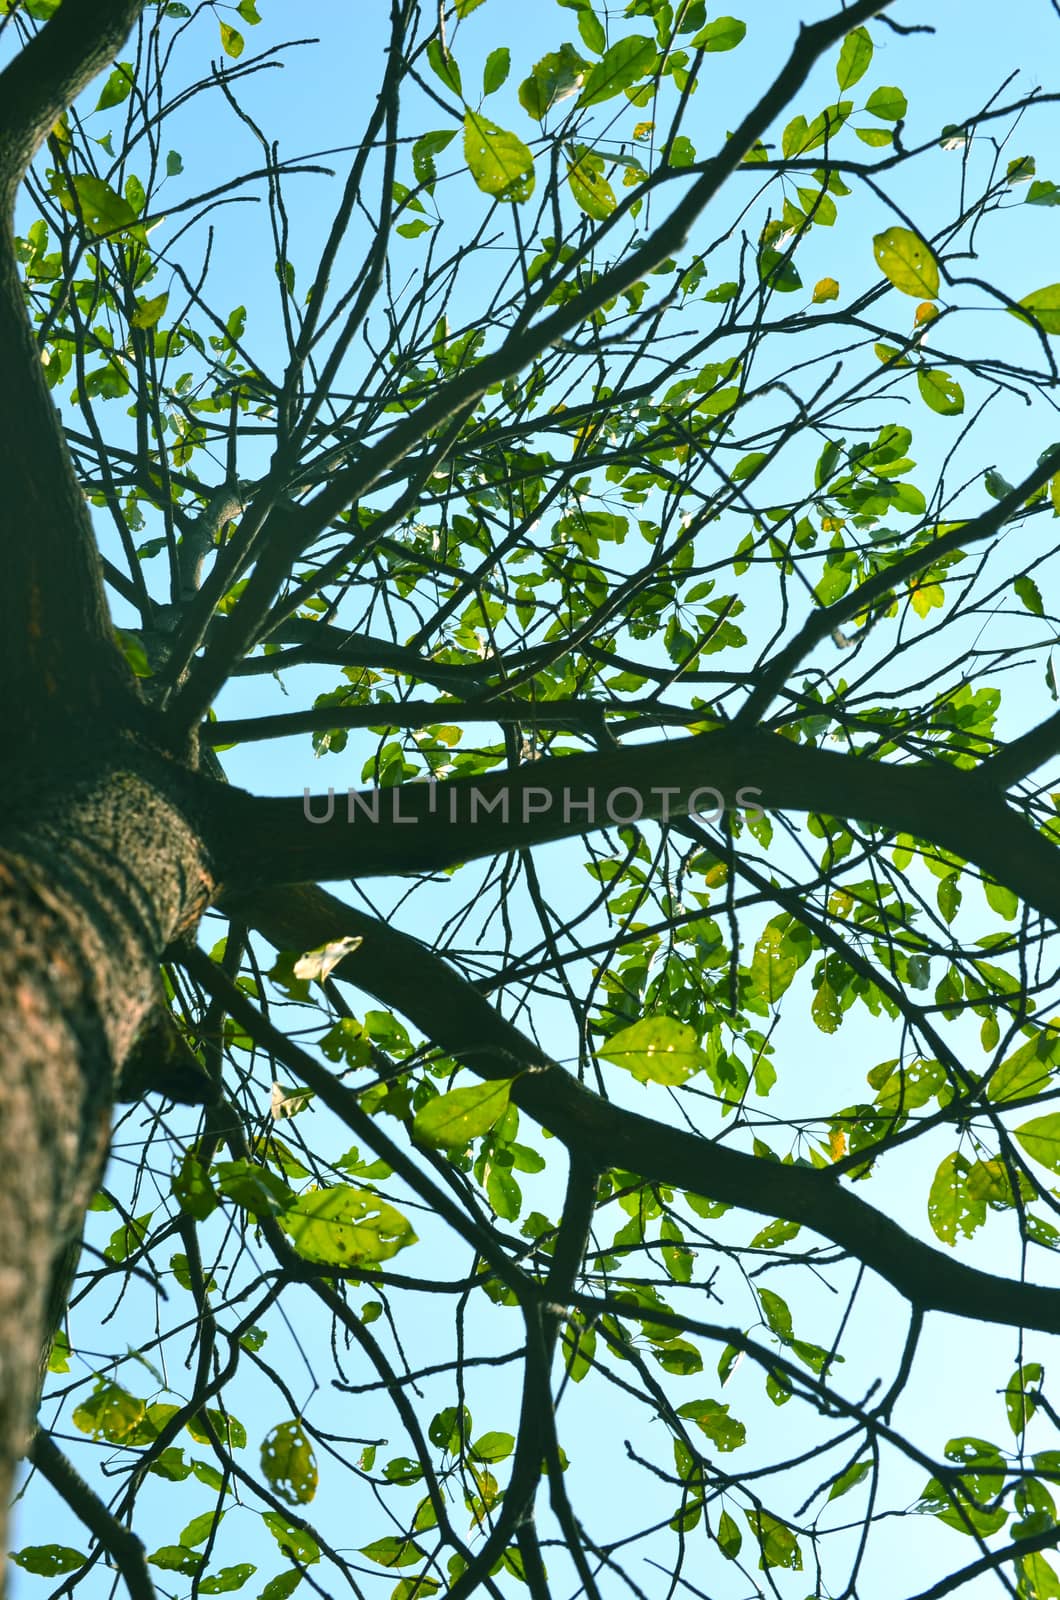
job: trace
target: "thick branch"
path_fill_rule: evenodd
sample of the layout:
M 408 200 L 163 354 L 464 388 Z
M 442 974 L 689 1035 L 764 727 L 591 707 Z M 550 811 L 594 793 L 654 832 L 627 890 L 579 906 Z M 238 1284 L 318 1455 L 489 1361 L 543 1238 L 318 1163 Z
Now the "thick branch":
M 29 1451 L 30 1460 L 109 1554 L 120 1571 L 132 1600 L 155 1600 L 155 1591 L 147 1565 L 143 1542 L 117 1520 L 58 1448 L 49 1434 L 37 1432 Z
M 28 739 L 61 717 L 108 717 L 112 702 L 130 697 L 132 681 L 111 636 L 92 522 L 74 472 L 28 322 L 14 252 L 12 214 L 16 189 L 32 156 L 62 111 L 113 57 L 142 8 L 143 0 L 67 0 L 52 19 L 0 75 L 0 372 L 0 454 L 4 483 L 0 523 L 0 555 L 4 570 L 0 610 L 0 685 L 6 701 L 5 724 L 12 736 Z
M 215 848 L 226 888 L 251 889 L 277 884 L 438 870 L 505 851 L 529 847 L 629 821 L 759 807 L 767 811 L 811 811 L 876 823 L 943 846 L 1011 888 L 1042 914 L 1060 922 L 1060 886 L 1055 848 L 980 778 L 945 764 L 898 765 L 796 744 L 778 735 L 724 729 L 688 738 L 529 763 L 514 772 L 442 783 L 416 782 L 381 791 L 312 800 L 259 798 L 233 788 L 219 796 Z
M 585 1163 L 634 1171 L 644 1177 L 758 1213 L 803 1223 L 870 1266 L 916 1306 L 979 1320 L 1060 1333 L 1060 1290 L 1012 1281 L 976 1270 L 922 1243 L 822 1171 L 752 1157 L 602 1100 L 549 1060 L 540 1049 L 497 1013 L 472 984 L 416 940 L 349 907 L 320 890 L 305 889 L 239 897 L 232 908 L 280 949 L 308 950 L 340 935 L 362 935 L 363 945 L 336 969 L 336 973 L 405 1015 L 427 1037 L 482 1078 L 509 1077 L 534 1066 L 514 1084 L 512 1097 L 522 1110 L 562 1140 Z M 314 1079 L 328 1076 L 327 1069 L 314 1063 Z
M 0 74 L 0 203 L 7 214 L 13 206 L 16 190 L 32 158 L 59 117 L 98 73 L 112 61 L 144 7 L 145 0 L 66 0 L 48 23 Z

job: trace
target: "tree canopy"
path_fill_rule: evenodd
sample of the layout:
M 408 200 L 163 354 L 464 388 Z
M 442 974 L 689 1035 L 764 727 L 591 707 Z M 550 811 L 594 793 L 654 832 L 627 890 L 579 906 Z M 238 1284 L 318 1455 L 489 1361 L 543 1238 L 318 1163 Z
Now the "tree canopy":
M 13 1540 L 17 1593 L 168 1595 L 562 1597 L 1059 1595 L 1060 1396 L 1048 1389 L 1050 1335 L 1060 1334 L 1060 1022 L 1055 570 L 1060 493 L 1055 248 L 1057 93 L 1015 75 L 1000 25 L 971 40 L 963 11 L 928 20 L 903 0 L 748 7 L 746 22 L 694 0 L 441 1 L 299 11 L 321 40 L 287 39 L 293 14 L 275 1 L 0 0 L 0 458 L 4 465 L 0 895 L 14 895 L 0 942 L 0 1239 L 0 1347 L 20 1320 L 48 1363 Z M 25 1427 L 29 1357 L 1 1355 L 0 1454 Z M 937 68 L 945 55 L 990 69 L 985 98 Z M 1044 54 L 1060 23 L 1057 5 L 1033 16 Z

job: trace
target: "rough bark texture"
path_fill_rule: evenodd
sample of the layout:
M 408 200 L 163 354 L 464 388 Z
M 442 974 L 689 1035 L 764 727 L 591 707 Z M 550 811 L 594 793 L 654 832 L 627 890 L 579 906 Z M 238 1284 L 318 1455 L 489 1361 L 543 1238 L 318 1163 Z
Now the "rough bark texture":
M 6 1509 L 15 1462 L 24 1450 L 32 1423 L 52 1267 L 78 1232 L 105 1158 L 116 1075 L 158 999 L 158 960 L 167 943 L 195 924 L 211 894 L 212 878 L 197 826 L 188 816 L 179 772 L 168 761 L 130 743 L 103 755 L 75 757 L 73 772 L 37 767 L 7 785 L 4 823 L 0 825 L 0 1106 L 0 1171 L 22 1173 L 24 1181 L 0 1184 L 0 1502 Z

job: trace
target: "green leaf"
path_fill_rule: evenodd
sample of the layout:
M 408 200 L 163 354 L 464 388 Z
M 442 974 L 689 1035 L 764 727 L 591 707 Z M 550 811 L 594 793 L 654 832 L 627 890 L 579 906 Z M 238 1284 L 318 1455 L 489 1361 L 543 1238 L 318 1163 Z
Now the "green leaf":
M 246 1430 L 239 1420 L 217 1408 L 207 1407 L 204 1413 L 200 1413 L 186 1422 L 187 1431 L 199 1443 L 213 1445 L 213 1439 L 206 1425 L 228 1449 L 242 1449 L 246 1443 Z M 176 1406 L 168 1410 L 176 1411 Z
M 654 69 L 657 58 L 657 50 L 653 39 L 640 35 L 628 35 L 618 41 L 607 50 L 601 60 L 593 65 L 582 87 L 578 102 L 581 107 L 596 104 L 611 98 L 646 76 Z
M 785 1301 L 778 1293 L 762 1287 L 759 1291 L 759 1297 L 763 1312 L 770 1329 L 785 1341 L 791 1340 L 793 1330 L 790 1309 Z
M 471 1447 L 471 1454 L 475 1459 L 487 1462 L 498 1462 L 506 1459 L 511 1455 L 515 1445 L 514 1437 L 506 1432 L 490 1431 L 480 1436 Z
M 496 1124 L 508 1108 L 514 1078 L 474 1084 L 436 1096 L 417 1111 L 413 1123 L 413 1136 L 422 1143 L 437 1149 L 463 1149 L 471 1140 L 486 1132 Z
M 1044 615 L 1044 606 L 1040 591 L 1032 578 L 1025 574 L 1014 579 L 1013 584 L 1014 591 L 1027 610 L 1036 616 L 1040 617 Z
M 785 939 L 784 931 L 775 920 L 766 925 L 756 944 L 750 970 L 751 981 L 757 994 L 769 1005 L 773 1005 L 789 987 L 801 963 L 794 949 Z
M 893 226 L 873 238 L 874 253 L 878 266 L 894 287 L 919 299 L 932 299 L 937 296 L 940 282 L 938 264 L 930 247 L 916 234 L 908 229 Z
M 416 1236 L 406 1218 L 392 1206 L 367 1191 L 341 1185 L 304 1194 L 279 1217 L 280 1226 L 289 1234 L 298 1253 L 308 1260 L 335 1265 L 377 1264 L 416 1242 Z
M 1060 1036 L 1052 1025 L 1040 1032 L 1003 1061 L 989 1080 L 988 1091 L 992 1102 L 997 1103 L 1033 1096 L 1041 1093 L 1048 1087 L 1060 1044 Z
M 865 109 L 872 115 L 883 121 L 898 121 L 905 117 L 907 110 L 907 99 L 903 92 L 895 87 L 880 87 L 871 94 L 866 102 Z
M 123 102 L 127 99 L 131 91 L 134 79 L 134 71 L 131 63 L 121 62 L 116 65 L 109 75 L 100 96 L 95 109 L 100 110 L 107 109 Z
M 211 1594 L 235 1591 L 244 1585 L 257 1569 L 252 1563 L 242 1563 L 220 1569 L 217 1573 L 201 1581 L 199 1588 L 200 1593 Z
M 563 43 L 557 52 L 549 52 L 537 62 L 528 77 L 519 85 L 518 96 L 520 103 L 527 112 L 538 121 L 542 121 L 552 106 L 578 92 L 584 83 L 589 64 L 570 43 Z
M 738 1526 L 728 1512 L 723 1511 L 719 1520 L 716 1536 L 717 1543 L 726 1559 L 733 1560 L 738 1556 L 742 1545 L 742 1536 Z
M 469 169 L 478 187 L 486 193 L 503 202 L 522 202 L 529 198 L 534 188 L 534 173 L 533 158 L 527 146 L 515 135 L 504 130 L 469 110 L 464 121 L 464 150 Z
M 255 1216 L 273 1216 L 285 1211 L 292 1201 L 292 1190 L 284 1181 L 259 1163 L 251 1161 L 216 1162 L 213 1172 L 220 1193 Z
M 39 1546 L 28 1546 L 10 1554 L 10 1560 L 27 1572 L 50 1577 L 70 1572 L 85 1564 L 87 1557 L 77 1550 L 56 1544 Z
M 301 1571 L 294 1569 L 279 1574 L 268 1582 L 258 1596 L 258 1600 L 289 1600 L 289 1596 L 293 1593 L 300 1583 L 303 1575 Z
M 986 1201 L 971 1194 L 968 1187 L 970 1164 L 960 1153 L 956 1152 L 943 1159 L 936 1172 L 928 1195 L 928 1214 L 930 1223 L 937 1237 L 950 1246 L 955 1246 L 958 1232 L 969 1238 L 986 1219 Z
M 95 1438 L 101 1437 L 111 1443 L 123 1443 L 134 1434 L 147 1415 L 147 1408 L 144 1401 L 133 1396 L 119 1385 L 98 1379 L 94 1393 L 73 1411 L 73 1423 L 83 1432 Z
M 1032 317 L 1045 332 L 1051 334 L 1060 333 L 1060 284 L 1052 284 L 1034 291 L 1022 298 L 1018 303 L 1029 315 L 1021 319 L 1029 322 Z M 1012 314 L 1020 316 L 1020 312 L 1013 309 Z
M 728 16 L 721 16 L 708 23 L 691 41 L 694 48 L 716 53 L 728 51 L 738 46 L 746 35 L 746 24 L 741 20 Z
M 389 1536 L 377 1540 L 365 1547 L 361 1547 L 360 1553 L 377 1564 L 390 1568 L 399 1568 L 409 1566 L 422 1559 L 425 1553 L 409 1538 Z
M 865 1478 L 872 1469 L 872 1461 L 854 1462 L 835 1481 L 831 1486 L 828 1497 L 829 1502 L 847 1493 Z
M 1031 1120 L 1015 1129 L 1015 1135 L 1026 1152 L 1035 1160 L 1055 1173 L 1060 1173 L 1060 1113 L 1052 1113 Z
M 439 37 L 433 37 L 428 43 L 426 51 L 428 61 L 434 73 L 446 88 L 458 95 L 462 95 L 462 82 L 459 67 L 452 55 L 443 46 Z
M 943 916 L 948 924 L 952 923 L 961 903 L 962 896 L 959 884 L 959 873 L 953 872 L 940 881 L 937 890 L 937 901 Z
M 1040 1363 L 1026 1363 L 1018 1367 L 1010 1379 L 1005 1391 L 1006 1410 L 1013 1433 L 1019 1435 L 1024 1432 L 1037 1407 L 1037 1399 L 1031 1396 L 1040 1389 L 1044 1376 L 1044 1369 Z
M 704 1064 L 695 1029 L 665 1015 L 642 1019 L 613 1035 L 598 1050 L 599 1055 L 630 1072 L 641 1083 L 659 1083 L 674 1086 L 684 1082 Z
M 946 416 L 963 414 L 965 403 L 963 392 L 960 385 L 948 374 L 936 369 L 921 369 L 917 373 L 917 384 L 922 398 L 933 411 Z
M 766 1511 L 757 1509 L 744 1513 L 758 1542 L 761 1556 L 759 1567 L 763 1570 L 778 1567 L 801 1571 L 803 1563 L 798 1540 L 790 1528 Z
M 148 1562 L 162 1570 L 176 1572 L 187 1577 L 194 1577 L 198 1575 L 205 1559 L 203 1555 L 182 1545 L 163 1546 L 146 1558 Z
M 224 51 L 230 58 L 237 59 L 243 53 L 245 41 L 241 33 L 232 26 L 220 20 L 219 24 L 222 46 Z
M 498 1216 L 507 1221 L 515 1221 L 518 1217 L 521 1209 L 522 1195 L 517 1181 L 508 1168 L 491 1163 L 486 1176 L 486 1190 L 491 1205 Z
M 840 92 L 845 91 L 861 79 L 871 63 L 874 50 L 873 41 L 865 26 L 860 26 L 847 35 L 841 48 L 836 69 L 836 77 Z
M 64 1373 L 70 1371 L 70 1346 L 68 1338 L 64 1329 L 60 1327 L 56 1332 L 51 1345 L 48 1359 L 47 1370 L 51 1373 Z
M 596 171 L 586 158 L 582 157 L 576 162 L 568 164 L 567 179 L 573 196 L 582 211 L 595 220 L 605 220 L 616 209 L 617 201 L 614 191 L 602 172 Z
M 191 1549 L 206 1541 L 223 1516 L 225 1512 L 214 1510 L 199 1515 L 186 1525 L 180 1535 L 180 1544 Z
M 510 69 L 510 52 L 507 47 L 501 46 L 491 51 L 487 58 L 483 73 L 483 94 L 488 95 L 500 88 L 507 79 Z
M 678 1408 L 678 1415 L 691 1420 L 723 1452 L 728 1452 L 742 1446 L 746 1439 L 746 1429 L 743 1423 L 729 1416 L 729 1406 L 710 1398 L 686 1403 Z
M 129 227 L 135 223 L 136 213 L 130 203 L 103 180 L 89 174 L 81 174 L 73 178 L 73 196 L 66 188 L 58 189 L 57 196 L 65 210 L 75 214 L 80 213 L 87 227 L 96 234 L 112 233 Z
M 430 189 L 437 177 L 437 172 L 434 157 L 446 149 L 456 136 L 456 129 L 427 131 L 415 141 L 412 151 L 413 170 L 418 183 Z
M 690 1376 L 703 1370 L 703 1362 L 701 1352 L 689 1341 L 682 1339 L 671 1339 L 661 1347 L 654 1349 L 652 1353 L 665 1371 L 677 1376 Z
M 262 1513 L 262 1520 L 269 1529 L 284 1554 L 305 1566 L 320 1560 L 320 1549 L 308 1529 L 296 1525 L 279 1512 Z M 283 1574 L 278 1582 L 284 1579 L 290 1582 L 290 1574 Z
M 137 309 L 130 319 L 131 326 L 142 329 L 155 327 L 163 315 L 168 304 L 169 295 L 168 291 L 150 299 L 137 301 Z
M 318 1471 L 314 1451 L 300 1421 L 295 1419 L 272 1428 L 264 1438 L 261 1448 L 261 1466 L 266 1479 L 277 1494 L 290 1505 L 308 1504 L 314 1498 L 318 1483 Z

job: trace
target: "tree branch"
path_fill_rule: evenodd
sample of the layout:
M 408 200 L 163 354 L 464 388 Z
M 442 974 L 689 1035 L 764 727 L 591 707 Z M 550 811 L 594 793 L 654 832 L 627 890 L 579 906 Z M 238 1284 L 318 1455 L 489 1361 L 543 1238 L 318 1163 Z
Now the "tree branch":
M 256 574 L 230 615 L 228 625 L 235 635 L 247 630 L 247 613 L 260 607 L 262 589 L 277 590 L 299 553 L 343 511 L 372 490 L 384 474 L 439 431 L 470 414 L 486 391 L 522 370 L 607 303 L 679 251 L 693 224 L 804 82 L 822 53 L 849 31 L 884 9 L 891 0 L 855 0 L 854 4 L 814 24 L 802 26 L 785 65 L 671 213 L 637 248 L 627 251 L 585 287 L 528 327 L 519 322 L 497 349 L 437 388 L 428 400 L 394 426 L 377 444 L 365 449 L 354 464 L 338 472 L 312 500 L 291 509 L 280 530 L 272 530 Z M 203 657 L 171 704 L 172 717 L 193 726 L 211 698 L 215 664 Z M 373 540 L 370 527 L 365 534 L 366 546 Z M 256 534 L 261 551 L 261 529 Z
M 734 721 L 737 727 L 750 727 L 759 721 L 788 677 L 815 647 L 852 618 L 886 597 L 951 551 L 961 549 L 993 535 L 1025 508 L 1028 498 L 1057 474 L 1057 456 L 1050 451 L 1046 460 L 1038 464 L 1015 488 L 977 517 L 957 524 L 931 542 L 920 544 L 898 560 L 879 571 L 840 599 L 813 612 L 793 639 L 758 674 L 756 687 Z
M 602 1100 L 553 1063 L 529 1039 L 497 1013 L 471 983 L 416 940 L 315 888 L 236 897 L 231 908 L 279 949 L 304 951 L 343 935 L 361 935 L 365 942 L 334 971 L 404 1015 L 431 1041 L 485 1080 L 521 1075 L 513 1086 L 512 1100 L 589 1165 L 625 1168 L 641 1176 L 767 1216 L 800 1222 L 863 1261 L 916 1307 L 984 1321 L 1060 1333 L 1060 1290 L 1005 1279 L 968 1266 L 921 1242 L 824 1172 L 747 1155 Z M 312 1088 L 332 1075 L 314 1062 Z
M 0 74 L 0 203 L 7 214 L 13 207 L 16 191 L 32 159 L 58 118 L 102 69 L 110 64 L 142 11 L 147 0 L 66 0 L 45 26 Z
M 279 884 L 434 870 L 627 822 L 738 809 L 809 811 L 868 821 L 935 842 L 1004 883 L 1044 915 L 1060 922 L 1060 888 L 1056 849 L 979 776 L 942 763 L 901 765 L 799 745 L 779 735 L 727 728 L 687 738 L 528 763 L 514 772 L 438 782 L 417 782 L 326 800 L 253 797 L 235 787 L 218 794 L 212 843 L 225 887 L 249 890 Z
M 155 1591 L 145 1559 L 145 1548 L 141 1540 L 117 1520 L 59 1449 L 49 1434 L 38 1430 L 30 1447 L 29 1459 L 89 1530 L 118 1567 L 132 1600 L 155 1600 Z
M 26 687 L 5 707 L 5 723 L 13 736 L 27 742 L 60 718 L 108 718 L 114 704 L 131 702 L 134 682 L 112 638 L 91 519 L 75 475 L 28 321 L 14 249 L 13 210 L 16 191 L 30 160 L 63 110 L 115 55 L 145 0 L 66 0 L 53 17 L 0 75 L 0 372 L 0 452 L 4 481 L 0 534 L 4 579 L 0 604 L 0 681 Z

